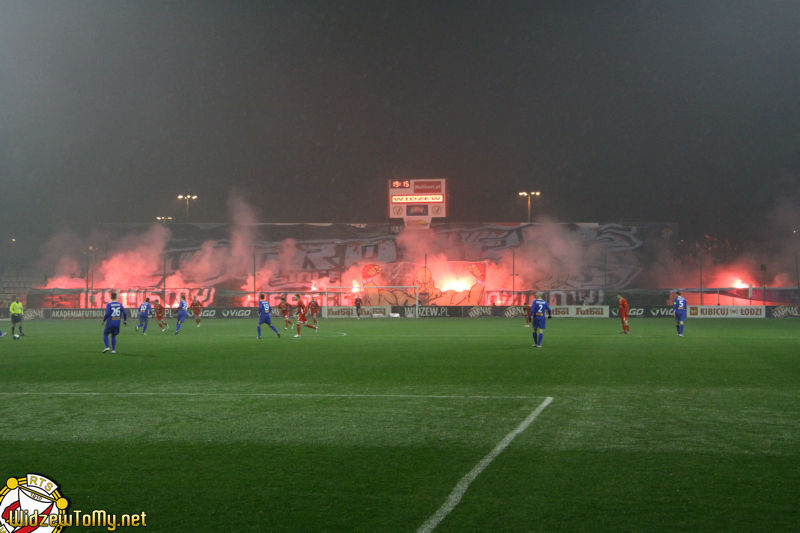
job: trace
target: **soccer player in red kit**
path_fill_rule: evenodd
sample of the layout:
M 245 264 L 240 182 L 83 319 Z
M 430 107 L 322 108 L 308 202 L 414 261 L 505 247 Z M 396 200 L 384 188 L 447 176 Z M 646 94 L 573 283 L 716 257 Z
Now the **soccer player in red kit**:
M 193 313 L 194 318 L 196 322 L 196 327 L 200 327 L 202 304 L 195 297 L 190 307 L 190 308 Z
M 313 322 L 316 327 L 317 324 L 317 317 L 320 307 L 318 303 L 312 298 L 308 306 L 308 311 L 310 312 Z
M 303 326 L 314 329 L 318 334 L 319 330 L 318 326 L 308 324 L 306 316 L 307 309 L 305 305 L 300 298 L 299 294 L 296 295 L 297 305 L 296 303 L 297 311 L 297 333 L 295 337 L 301 337 L 301 326 Z
M 282 297 L 280 302 L 277 308 L 282 314 L 285 320 L 285 328 L 287 331 L 291 324 L 290 317 L 290 307 L 286 300 L 286 297 Z
M 628 316 L 630 307 L 627 301 L 621 294 L 617 294 L 618 304 L 618 312 L 622 325 L 623 330 L 621 333 L 626 335 L 630 333 L 630 330 L 628 322 Z
M 159 300 L 156 300 L 152 310 L 154 310 L 158 325 L 161 328 L 162 332 L 166 331 L 167 325 L 165 318 L 165 307 L 161 304 Z

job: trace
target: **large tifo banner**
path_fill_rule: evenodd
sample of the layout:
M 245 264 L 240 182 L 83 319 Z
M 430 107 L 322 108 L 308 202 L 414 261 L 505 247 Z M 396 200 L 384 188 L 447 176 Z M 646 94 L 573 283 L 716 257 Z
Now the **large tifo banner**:
M 148 225 L 115 227 L 115 233 L 131 234 L 132 248 L 105 248 L 95 257 L 77 256 L 58 265 L 68 265 L 47 275 L 46 283 L 27 292 L 28 308 L 102 308 L 109 301 L 112 288 L 125 307 L 137 306 L 148 297 L 172 308 L 184 294 L 189 302 L 196 299 L 205 307 L 255 307 L 258 293 L 265 293 L 274 307 L 285 294 L 291 300 L 296 292 L 311 292 L 333 286 L 346 289 L 320 305 L 351 306 L 357 293 L 366 306 L 440 306 L 523 305 L 530 302 L 538 291 L 547 291 L 558 304 L 602 304 L 606 291 L 648 285 L 649 265 L 658 259 L 653 252 L 674 239 L 674 225 L 667 224 L 578 223 L 574 224 L 444 223 L 410 236 L 387 224 L 259 224 L 243 227 L 221 224 L 171 224 L 168 229 Z

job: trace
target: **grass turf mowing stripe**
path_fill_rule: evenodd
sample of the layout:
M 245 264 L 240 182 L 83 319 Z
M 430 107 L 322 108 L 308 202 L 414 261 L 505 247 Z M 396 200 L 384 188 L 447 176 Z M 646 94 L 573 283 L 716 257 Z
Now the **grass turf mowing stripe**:
M 0 396 L 124 396 L 168 396 L 191 397 L 260 397 L 267 398 L 271 397 L 300 398 L 390 398 L 427 399 L 460 399 L 469 400 L 474 399 L 478 400 L 495 399 L 503 400 L 514 399 L 533 399 L 541 396 L 510 395 L 466 395 L 402 394 L 355 394 L 333 393 L 254 393 L 222 392 L 218 393 L 208 392 L 177 392 L 161 391 L 117 392 L 110 391 L 106 392 L 69 392 L 47 391 L 40 392 L 34 391 L 17 391 L 15 392 L 0 392 Z
M 495 458 L 507 448 L 509 444 L 533 422 L 553 400 L 552 396 L 547 398 L 533 411 L 513 430 L 504 437 L 491 452 L 484 457 L 476 466 L 459 481 L 442 506 L 418 529 L 416 533 L 431 533 L 459 503 L 472 482 L 493 462 Z

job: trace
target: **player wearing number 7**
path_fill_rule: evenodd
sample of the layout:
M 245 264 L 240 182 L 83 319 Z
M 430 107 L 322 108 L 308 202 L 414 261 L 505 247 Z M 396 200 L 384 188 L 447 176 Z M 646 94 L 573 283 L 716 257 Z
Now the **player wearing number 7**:
M 529 315 L 532 319 L 532 322 L 534 347 L 542 348 L 542 344 L 543 336 L 546 324 L 546 318 L 552 318 L 551 310 L 547 302 L 542 297 L 542 292 L 536 292 L 536 298 L 532 303 Z
M 116 301 L 117 295 L 115 292 L 110 292 L 111 300 L 107 305 L 105 315 L 102 322 L 105 323 L 104 336 L 105 347 L 103 353 L 109 352 L 109 333 L 112 337 L 111 346 L 111 353 L 116 353 L 116 338 L 120 331 L 120 321 L 122 321 L 123 325 L 127 325 L 127 314 L 122 304 Z

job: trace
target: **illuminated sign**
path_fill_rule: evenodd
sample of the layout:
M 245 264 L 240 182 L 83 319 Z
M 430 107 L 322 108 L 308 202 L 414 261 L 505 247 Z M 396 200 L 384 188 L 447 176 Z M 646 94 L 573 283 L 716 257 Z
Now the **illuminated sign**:
M 442 193 L 442 180 L 428 180 L 422 181 L 418 180 L 414 180 L 413 187 L 414 193 L 418 194 L 433 193 Z
M 435 194 L 421 195 L 418 194 L 414 195 L 391 195 L 391 203 L 396 204 L 426 203 L 444 203 L 444 195 L 440 194 Z
M 443 178 L 411 179 L 400 178 L 388 180 L 387 185 L 387 209 L 389 218 L 401 218 L 408 222 L 414 220 L 426 219 L 428 225 L 431 218 L 446 218 L 448 213 L 448 195 L 447 180 Z

